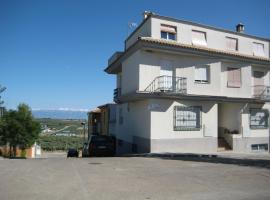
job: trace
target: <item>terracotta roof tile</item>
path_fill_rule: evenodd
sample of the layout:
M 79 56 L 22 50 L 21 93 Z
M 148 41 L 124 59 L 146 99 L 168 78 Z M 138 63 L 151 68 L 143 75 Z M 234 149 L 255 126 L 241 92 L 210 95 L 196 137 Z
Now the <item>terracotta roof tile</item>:
M 182 48 L 189 49 L 204 51 L 206 52 L 220 54 L 224 55 L 233 56 L 249 59 L 252 59 L 262 61 L 270 62 L 270 59 L 265 57 L 253 56 L 242 54 L 237 52 L 233 52 L 221 50 L 200 46 L 191 45 L 179 43 L 180 42 L 166 40 L 162 39 L 156 39 L 149 37 L 140 37 L 139 40 L 152 43 L 158 44 L 165 45 Z

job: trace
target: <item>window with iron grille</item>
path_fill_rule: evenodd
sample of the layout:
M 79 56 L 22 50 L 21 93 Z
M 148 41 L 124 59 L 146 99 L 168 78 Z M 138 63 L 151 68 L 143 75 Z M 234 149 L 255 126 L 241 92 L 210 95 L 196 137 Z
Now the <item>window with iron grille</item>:
M 268 128 L 268 121 L 269 115 L 268 110 L 262 109 L 250 109 L 250 128 L 253 129 L 261 129 Z
M 181 130 L 185 131 L 194 130 L 200 130 L 201 126 L 201 107 L 199 106 L 184 107 L 182 106 L 175 106 L 174 109 L 174 130 Z

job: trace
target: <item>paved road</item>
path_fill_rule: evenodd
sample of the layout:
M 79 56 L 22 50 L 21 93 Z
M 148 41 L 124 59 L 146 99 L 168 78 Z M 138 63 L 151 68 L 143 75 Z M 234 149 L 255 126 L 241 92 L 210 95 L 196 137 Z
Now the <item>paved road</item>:
M 39 199 L 66 200 L 71 199 L 86 200 L 118 200 L 141 199 L 164 200 L 195 199 L 202 200 L 221 199 L 246 200 L 261 199 L 270 200 L 270 164 L 267 160 L 265 164 L 260 163 L 258 166 L 252 160 L 250 163 L 235 159 L 229 160 L 208 159 L 200 158 L 149 158 L 137 157 L 93 158 L 57 158 L 53 157 L 44 159 L 12 160 L 5 159 L 0 161 L 0 200 L 13 200 L 17 199 L 24 200 Z

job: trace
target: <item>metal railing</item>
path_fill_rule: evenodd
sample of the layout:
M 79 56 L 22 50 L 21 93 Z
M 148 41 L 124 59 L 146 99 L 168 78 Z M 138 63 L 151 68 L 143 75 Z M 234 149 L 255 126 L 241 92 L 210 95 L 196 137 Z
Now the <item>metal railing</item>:
M 168 76 L 158 76 L 153 80 L 145 90 L 147 92 L 166 92 L 177 93 L 186 94 L 187 92 L 187 85 L 186 78 L 182 77 Z
M 116 104 L 119 100 L 120 95 L 121 97 L 121 88 L 118 88 L 114 89 L 113 97 L 115 103 L 116 101 Z
M 256 98 L 264 100 L 270 100 L 270 86 L 260 85 L 257 85 L 253 86 L 253 97 Z

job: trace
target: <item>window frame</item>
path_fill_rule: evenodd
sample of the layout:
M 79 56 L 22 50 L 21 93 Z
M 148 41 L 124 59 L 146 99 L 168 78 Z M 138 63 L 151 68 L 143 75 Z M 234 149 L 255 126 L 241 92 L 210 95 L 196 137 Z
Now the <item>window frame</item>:
M 269 111 L 266 109 L 254 108 L 250 108 L 249 111 L 249 126 L 251 130 L 269 129 L 267 128 L 269 128 Z M 251 113 L 254 109 L 255 110 L 262 112 L 265 112 L 267 118 L 266 123 L 266 125 L 265 126 L 255 125 L 251 125 L 251 120 L 252 122 L 251 117 Z
M 229 36 L 226 36 L 225 39 L 226 45 L 226 49 L 230 51 L 238 51 L 239 49 L 239 42 L 238 38 L 234 38 Z M 236 40 L 236 49 L 229 49 L 227 46 L 227 39 L 232 39 Z
M 201 65 L 195 66 L 194 71 L 194 83 L 201 84 L 210 84 L 211 78 L 211 76 L 210 65 L 206 64 L 205 65 Z M 196 75 L 195 77 L 196 71 L 196 69 L 201 68 L 204 67 L 206 68 L 207 77 L 207 81 L 200 80 L 196 80 Z
M 173 130 L 176 131 L 200 131 L 202 127 L 202 107 L 200 106 L 174 106 L 173 115 Z M 192 127 L 176 126 L 176 119 L 177 121 L 176 116 L 177 116 L 176 113 L 178 111 L 189 111 L 193 109 L 198 109 L 199 113 L 198 114 L 197 112 L 198 116 L 196 114 L 196 117 L 199 117 L 199 121 L 198 119 L 199 125 L 196 124 L 196 127 Z M 182 110 L 177 110 L 177 109 L 181 109 Z M 197 118 L 196 119 L 197 122 Z
M 265 57 L 266 53 L 265 55 L 265 45 L 263 43 L 257 42 L 253 42 L 252 45 L 253 56 L 264 57 Z M 263 55 L 256 55 L 254 47 L 254 45 L 262 45 L 263 49 Z
M 164 24 L 161 24 L 160 27 L 160 38 L 165 40 L 176 41 L 177 41 L 177 28 L 178 27 Z M 170 28 L 175 30 L 176 31 L 172 31 L 166 30 L 166 28 L 167 26 L 170 30 Z M 162 33 L 165 33 L 166 34 L 166 38 L 162 37 Z M 174 36 L 174 39 L 170 39 L 170 34 Z
M 227 67 L 227 87 L 230 88 L 241 88 L 242 86 L 242 72 L 241 67 Z M 228 69 L 236 69 L 240 71 L 240 86 L 234 86 L 229 84 L 229 72 L 230 70 Z
M 192 30 L 191 34 L 192 32 L 191 37 L 191 39 L 192 45 L 196 46 L 207 47 L 208 45 L 208 44 L 207 40 L 208 42 L 207 37 L 207 32 L 205 31 L 196 30 L 192 29 L 191 32 Z M 195 42 L 194 44 L 193 36 L 193 32 L 202 33 L 204 34 L 205 42 L 205 44 L 201 45 L 202 44 L 198 44 Z

